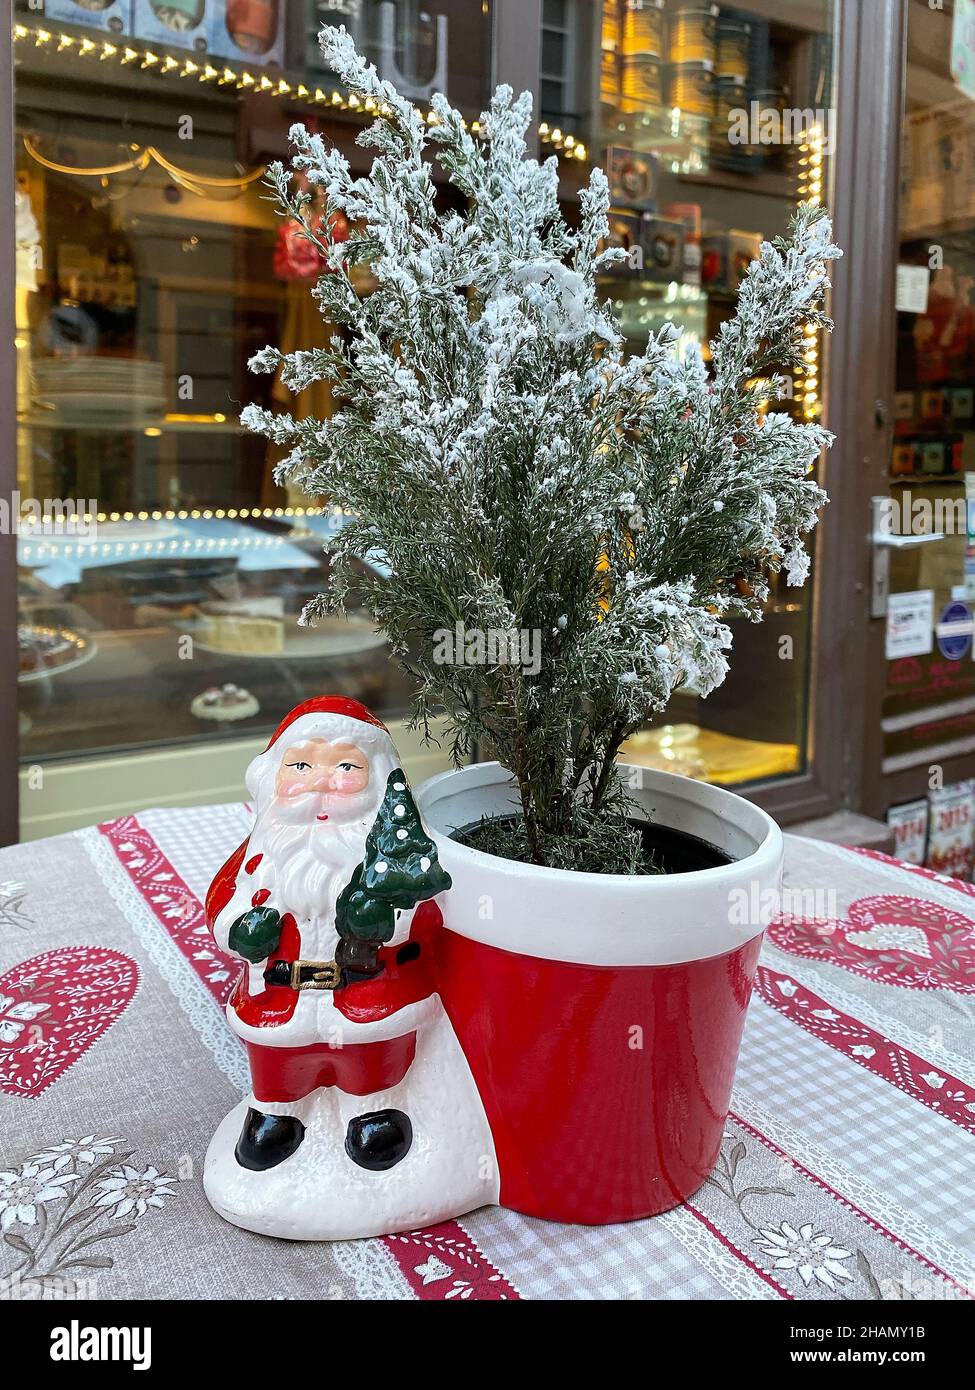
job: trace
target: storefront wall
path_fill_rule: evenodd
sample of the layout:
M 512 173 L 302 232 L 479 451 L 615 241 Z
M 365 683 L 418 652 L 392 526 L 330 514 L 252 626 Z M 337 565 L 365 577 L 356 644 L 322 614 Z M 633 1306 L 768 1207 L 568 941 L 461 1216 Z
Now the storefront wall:
M 244 367 L 249 353 L 269 341 L 308 346 L 318 332 L 308 292 L 318 272 L 260 194 L 266 162 L 286 157 L 288 125 L 307 118 L 361 163 L 354 136 L 364 124 L 314 58 L 317 24 L 344 19 L 422 105 L 438 86 L 473 120 L 495 80 L 535 91 L 540 154 L 560 154 L 565 202 L 570 209 L 594 159 L 606 166 L 614 193 L 612 235 L 633 257 L 605 286 L 634 348 L 665 318 L 705 341 L 732 309 L 735 287 L 762 237 L 781 234 L 799 198 L 828 200 L 846 256 L 835 276 L 833 343 L 808 343 L 815 372 L 787 406 L 799 418 L 824 419 L 840 438 L 822 469 L 833 503 L 817 537 L 813 587 L 796 592 L 774 583 L 764 625 L 737 630 L 732 679 L 706 703 L 688 690 L 626 750 L 630 759 L 744 787 L 786 822 L 879 800 L 866 766 L 874 712 L 863 696 L 879 663 L 868 606 L 871 554 L 865 539 L 870 491 L 888 468 L 887 418 L 893 325 L 901 6 L 885 1 L 788 0 L 723 6 L 576 0 L 268 5 L 267 33 L 228 35 L 225 4 L 199 0 L 210 27 L 179 7 L 115 5 L 66 17 L 72 0 L 50 0 L 45 17 L 26 6 L 15 14 L 16 116 L 10 139 L 18 197 L 17 280 L 2 297 L 16 351 L 5 356 L 8 423 L 3 494 L 76 500 L 95 533 L 72 540 L 23 531 L 5 541 L 2 589 L 10 654 L 2 712 L 21 757 L 21 834 L 45 834 L 140 806 L 237 797 L 246 756 L 291 704 L 326 687 L 360 697 L 395 724 L 407 713 L 410 689 L 363 613 L 310 633 L 294 626 L 301 604 L 329 583 L 320 542 L 341 518 L 320 517 L 314 501 L 274 486 L 272 457 L 235 423 L 241 405 L 271 390 Z M 443 756 L 400 733 L 414 778 L 443 766 Z M 4 836 L 16 837 L 11 758 Z M 783 116 L 778 138 L 762 135 L 761 113 Z M 301 410 L 326 415 L 333 404 L 316 391 Z M 787 111 L 813 113 L 786 138 Z

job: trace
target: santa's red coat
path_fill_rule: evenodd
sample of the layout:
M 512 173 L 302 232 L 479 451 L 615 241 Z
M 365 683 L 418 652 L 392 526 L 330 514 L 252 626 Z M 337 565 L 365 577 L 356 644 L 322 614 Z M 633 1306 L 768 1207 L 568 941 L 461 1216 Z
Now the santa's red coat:
M 350 1094 L 365 1095 L 397 1085 L 412 1063 L 416 1044 L 415 1031 L 409 1027 L 400 1036 L 361 1043 L 346 1041 L 336 1047 L 325 1041 L 305 1047 L 284 1047 L 247 1042 L 256 1100 L 296 1102 L 320 1086 L 334 1085 Z M 378 1022 L 430 996 L 435 990 L 433 974 L 433 942 L 443 918 L 433 902 L 421 904 L 414 914 L 408 941 L 379 949 L 384 969 L 376 978 L 347 985 L 333 993 L 333 1002 L 346 1021 L 354 1025 Z M 255 994 L 249 988 L 249 968 L 244 964 L 228 1004 L 242 1022 L 252 1028 L 270 1030 L 292 1018 L 300 995 L 288 985 L 267 984 Z M 249 838 L 235 851 L 215 876 L 205 900 L 206 920 L 211 931 L 219 915 L 259 865 L 262 855 L 248 856 Z M 303 958 L 299 928 L 293 914 L 283 912 L 279 945 L 264 965 L 267 970 L 277 961 L 292 961 Z M 259 890 L 251 898 L 256 907 L 269 900 L 268 890 Z

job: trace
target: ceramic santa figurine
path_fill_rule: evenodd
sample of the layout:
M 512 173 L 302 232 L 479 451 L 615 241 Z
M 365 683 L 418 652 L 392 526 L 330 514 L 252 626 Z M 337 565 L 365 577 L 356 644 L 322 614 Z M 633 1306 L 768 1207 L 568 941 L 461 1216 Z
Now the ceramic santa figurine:
M 345 697 L 320 697 L 301 704 L 287 716 L 247 772 L 247 787 L 255 808 L 254 830 L 218 873 L 206 899 L 207 920 L 219 948 L 240 958 L 243 970 L 226 1008 L 230 1025 L 247 1048 L 254 1089 L 219 1127 L 208 1150 L 203 1184 L 213 1206 L 230 1221 L 265 1233 L 307 1239 L 348 1238 L 421 1226 L 496 1199 L 498 1187 L 493 1142 L 473 1080 L 436 992 L 436 945 L 442 918 L 434 900 L 451 886 L 422 824 L 389 733 L 364 706 Z

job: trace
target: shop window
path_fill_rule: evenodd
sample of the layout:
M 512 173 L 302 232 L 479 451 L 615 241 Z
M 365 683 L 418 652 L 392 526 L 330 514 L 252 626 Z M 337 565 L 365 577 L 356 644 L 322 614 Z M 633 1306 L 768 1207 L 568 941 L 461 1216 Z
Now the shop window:
M 410 685 L 353 595 L 349 616 L 304 629 L 295 620 L 306 600 L 329 585 L 322 541 L 344 518 L 274 480 L 275 454 L 237 422 L 249 400 L 327 417 L 335 405 L 325 385 L 297 397 L 246 368 L 251 353 L 269 342 L 310 348 L 330 333 L 309 293 L 323 264 L 294 227 L 281 222 L 262 179 L 269 161 L 287 158 L 289 125 L 304 119 L 360 161 L 367 157 L 354 140 L 367 121 L 324 69 L 314 37 L 324 22 L 346 22 L 384 73 L 422 104 L 437 88 L 474 118 L 490 93 L 491 15 L 481 0 L 336 0 L 332 4 L 277 0 L 47 0 L 44 14 L 24 2 L 15 12 L 17 219 L 18 484 L 22 500 L 63 505 L 74 522 L 57 536 L 26 518 L 19 537 L 20 751 L 25 763 L 265 733 L 297 701 L 326 689 L 358 697 L 389 719 L 407 711 Z M 328 229 L 337 241 L 347 233 L 338 221 Z M 359 290 L 370 293 L 369 271 L 361 272 Z

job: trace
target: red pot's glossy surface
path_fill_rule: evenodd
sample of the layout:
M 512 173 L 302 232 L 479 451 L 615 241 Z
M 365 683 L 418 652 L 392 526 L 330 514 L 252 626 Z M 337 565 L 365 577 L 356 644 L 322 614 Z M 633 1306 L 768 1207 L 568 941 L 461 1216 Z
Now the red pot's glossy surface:
M 647 966 L 593 966 L 533 957 L 500 949 L 445 930 L 438 945 L 441 995 L 478 1086 L 496 1145 L 503 1205 L 526 1214 L 556 1221 L 601 1224 L 642 1218 L 672 1208 L 700 1187 L 714 1166 L 721 1141 L 761 936 L 723 955 L 681 963 Z
M 599 1225 L 641 1218 L 675 1207 L 702 1185 L 717 1159 L 762 935 L 782 880 L 782 832 L 761 809 L 721 788 L 645 768 L 627 770 L 632 797 L 647 822 L 715 846 L 727 862 L 698 870 L 629 876 L 581 873 L 516 862 L 477 851 L 450 832 L 491 815 L 517 814 L 517 787 L 498 764 L 478 764 L 430 779 L 418 792 L 420 807 L 453 886 L 441 901 L 445 927 L 437 948 L 438 990 L 472 1071 L 496 1148 L 501 1204 L 535 1217 Z

